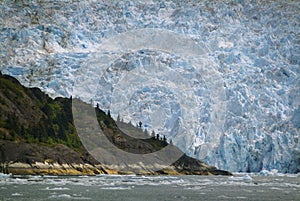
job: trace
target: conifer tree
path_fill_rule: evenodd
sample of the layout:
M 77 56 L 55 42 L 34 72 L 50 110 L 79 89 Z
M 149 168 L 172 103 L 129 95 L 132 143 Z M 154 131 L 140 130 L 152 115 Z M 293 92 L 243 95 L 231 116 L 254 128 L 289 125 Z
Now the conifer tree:
M 154 138 L 155 138 L 155 134 L 156 136 L 154 129 L 151 134 L 151 137 Z
M 159 140 L 160 138 L 159 134 L 156 134 L 156 139 Z

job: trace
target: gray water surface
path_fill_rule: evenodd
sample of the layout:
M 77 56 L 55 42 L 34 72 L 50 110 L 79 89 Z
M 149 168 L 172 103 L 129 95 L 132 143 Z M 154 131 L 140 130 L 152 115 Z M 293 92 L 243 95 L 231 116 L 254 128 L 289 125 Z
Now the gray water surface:
M 256 174 L 238 174 L 234 176 L 146 176 L 126 175 L 128 176 L 114 175 L 84 176 L 15 176 L 12 178 L 0 178 L 0 201 L 13 200 L 28 200 L 32 201 L 37 200 L 82 200 L 119 201 L 180 201 L 185 200 L 189 201 L 210 200 L 268 200 L 272 201 L 277 200 L 300 200 L 300 174 L 294 175 L 283 175 L 263 176 Z

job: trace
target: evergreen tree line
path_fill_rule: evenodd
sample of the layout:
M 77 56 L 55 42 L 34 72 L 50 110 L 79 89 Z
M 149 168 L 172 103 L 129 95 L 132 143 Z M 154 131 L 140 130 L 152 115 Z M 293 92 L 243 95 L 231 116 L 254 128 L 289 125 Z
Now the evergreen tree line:
M 71 103 L 70 99 L 61 99 L 45 103 L 40 109 L 44 114 L 39 122 L 30 122 L 26 126 L 26 123 L 22 123 L 17 115 L 14 113 L 5 112 L 3 116 L 6 116 L 6 120 L 2 122 L 0 126 L 6 130 L 0 131 L 0 139 L 16 141 L 14 140 L 24 140 L 30 143 L 41 143 L 52 144 L 57 143 L 64 144 L 72 148 L 79 148 L 82 146 L 79 137 L 78 137 L 73 123 L 71 107 Z
M 57 98 L 53 100 L 37 88 L 28 88 L 24 87 L 14 78 L 0 74 L 0 139 L 16 141 L 23 141 L 31 143 L 36 143 L 55 144 L 57 143 L 66 145 L 71 148 L 76 149 L 82 149 L 82 142 L 77 134 L 73 121 L 72 110 L 72 98 Z M 110 111 L 108 111 L 106 115 L 99 107 L 97 103 L 96 108 L 98 121 L 102 121 L 112 132 L 121 133 L 117 127 L 116 122 L 111 117 Z M 158 148 L 167 145 L 167 137 L 157 134 L 153 131 L 149 139 L 141 140 L 149 143 Z M 139 122 L 137 126 L 143 133 L 142 122 Z M 123 121 L 119 116 L 116 121 Z M 147 130 L 143 131 L 148 134 Z M 130 122 L 129 124 L 134 128 Z
M 165 135 L 161 136 L 158 134 L 156 134 L 154 130 L 152 130 L 151 135 L 151 139 L 154 140 L 162 141 L 163 142 L 168 143 L 167 140 L 166 136 Z M 142 124 L 143 124 L 140 120 L 139 123 L 135 126 L 140 129 L 141 129 L 142 132 Z M 119 114 L 117 117 L 117 122 L 121 122 L 124 123 L 123 118 L 122 120 Z M 145 129 L 144 132 L 145 134 L 149 135 L 147 129 Z M 169 142 L 169 144 L 173 145 L 172 139 L 170 139 Z M 111 117 L 110 110 L 108 110 L 108 114 L 110 118 Z M 127 123 L 132 125 L 132 123 L 131 122 Z M 98 108 L 98 103 L 97 106 Z

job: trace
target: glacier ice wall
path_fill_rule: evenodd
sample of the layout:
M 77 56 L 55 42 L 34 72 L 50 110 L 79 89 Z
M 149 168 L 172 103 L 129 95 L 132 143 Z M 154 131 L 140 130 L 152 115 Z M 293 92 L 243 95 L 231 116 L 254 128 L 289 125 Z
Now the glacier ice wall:
M 248 0 L 228 1 L 146 1 L 73 1 L 14 0 L 16 1 L 0 1 L 0 68 L 2 72 L 14 76 L 27 86 L 37 86 L 52 96 L 69 96 L 73 94 L 76 83 L 81 83 L 83 87 L 81 93 L 82 98 L 88 101 L 92 99 L 100 104 L 103 109 L 111 109 L 115 117 L 119 113 L 124 120 L 136 123 L 141 120 L 145 128 L 164 134 L 189 155 L 196 157 L 220 168 L 235 171 L 255 171 L 277 169 L 281 172 L 300 172 L 300 43 L 299 39 L 300 31 L 300 3 L 296 1 L 252 1 Z M 225 107 L 215 100 L 215 91 L 211 86 L 213 79 L 209 67 L 206 74 L 198 73 L 196 68 L 177 55 L 159 50 L 144 49 L 126 52 L 120 57 L 115 57 L 114 52 L 106 52 L 107 61 L 112 61 L 104 69 L 91 64 L 91 58 L 96 58 L 103 42 L 120 34 L 139 29 L 163 29 L 188 37 L 206 51 L 206 66 L 213 65 L 218 74 L 215 79 L 222 82 L 225 100 Z M 217 112 L 224 116 L 224 121 L 214 123 Z M 163 43 L 167 40 L 163 38 L 159 42 Z M 101 57 L 104 63 L 106 57 Z M 89 78 L 94 77 L 93 82 Z

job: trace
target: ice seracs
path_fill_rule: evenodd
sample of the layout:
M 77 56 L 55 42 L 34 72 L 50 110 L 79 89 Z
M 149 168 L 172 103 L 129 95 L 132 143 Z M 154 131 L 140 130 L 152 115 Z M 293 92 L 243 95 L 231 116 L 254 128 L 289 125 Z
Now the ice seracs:
M 81 94 L 86 101 L 93 99 L 99 103 L 103 109 L 111 109 L 115 118 L 119 112 L 124 120 L 136 123 L 142 120 L 145 128 L 164 134 L 189 155 L 204 160 L 211 165 L 232 171 L 244 171 L 259 172 L 264 169 L 270 171 L 275 168 L 280 172 L 297 173 L 300 169 L 300 133 L 299 128 L 300 102 L 299 66 L 300 62 L 298 34 L 299 36 L 299 1 L 267 2 L 225 2 L 207 1 L 203 2 L 149 1 L 104 2 L 98 1 L 79 1 L 75 2 L 55 1 L 48 2 L 32 1 L 23 5 L 14 1 L 4 1 L 0 6 L 0 71 L 17 77 L 24 85 L 39 87 L 52 96 L 72 96 L 75 82 L 82 82 Z M 195 67 L 179 56 L 156 49 L 126 52 L 121 57 L 115 58 L 114 52 L 106 52 L 106 58 L 102 57 L 103 61 L 110 61 L 112 57 L 115 62 L 108 65 L 104 72 L 96 65 L 88 71 L 85 67 L 91 57 L 96 57 L 104 41 L 120 34 L 144 28 L 168 30 L 191 38 L 199 47 L 203 48 L 210 59 L 202 62 L 208 69 L 199 74 L 195 73 Z M 225 92 L 225 100 L 214 100 L 216 90 L 211 89 L 214 79 L 206 80 L 213 70 L 220 74 L 220 81 Z M 123 86 L 119 76 L 133 73 L 133 69 L 140 69 L 139 73 L 128 87 Z M 114 97 L 113 90 L 128 90 L 123 95 L 128 102 L 118 103 L 117 99 L 123 99 L 122 94 Z M 224 123 L 214 121 L 219 118 L 225 105 Z M 119 107 L 109 108 L 112 101 L 126 110 L 118 111 Z M 95 78 L 96 82 L 87 82 L 90 77 Z M 172 42 L 162 38 L 160 43 Z M 151 83 L 150 88 L 142 83 Z M 215 64 L 214 68 L 209 68 L 210 64 Z

